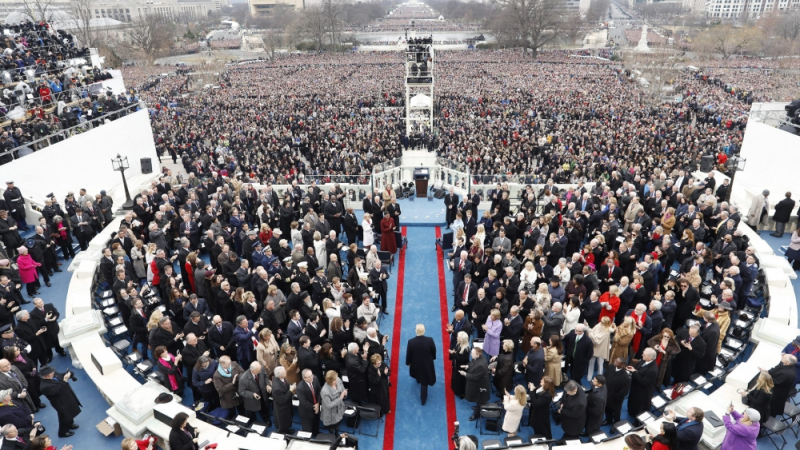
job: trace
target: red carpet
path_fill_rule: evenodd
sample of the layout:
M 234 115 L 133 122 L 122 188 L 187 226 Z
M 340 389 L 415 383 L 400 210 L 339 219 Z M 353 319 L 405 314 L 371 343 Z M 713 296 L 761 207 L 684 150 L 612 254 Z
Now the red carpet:
M 446 327 L 449 322 L 449 299 L 447 291 L 444 264 L 444 255 L 441 247 L 437 246 L 439 288 L 440 305 L 441 329 L 442 340 L 441 345 L 444 365 L 445 383 L 444 389 L 445 393 L 448 432 L 447 437 L 452 436 L 455 430 L 454 423 L 457 420 L 454 394 L 450 387 L 452 375 L 452 365 L 450 364 L 449 355 L 450 335 L 447 331 Z M 441 227 L 436 227 L 435 231 L 436 239 L 441 239 Z
M 393 363 L 394 370 L 390 372 L 390 382 L 394 389 L 390 389 L 390 404 L 396 409 L 397 403 L 398 372 L 406 366 L 400 363 L 400 351 L 403 295 L 404 283 L 405 257 L 405 248 L 399 250 L 398 261 L 398 268 L 395 275 L 397 278 L 397 289 L 395 299 L 395 306 L 392 312 L 394 317 L 392 339 L 391 337 L 392 347 L 390 359 Z M 385 416 L 384 441 L 383 450 L 393 450 L 395 437 L 395 412 L 393 411 Z M 406 227 L 401 227 L 401 232 L 404 237 L 406 236 Z

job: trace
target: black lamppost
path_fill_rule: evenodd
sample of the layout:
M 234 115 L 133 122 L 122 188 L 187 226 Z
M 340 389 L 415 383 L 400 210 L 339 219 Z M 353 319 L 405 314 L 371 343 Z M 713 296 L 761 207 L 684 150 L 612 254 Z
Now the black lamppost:
M 130 195 L 124 171 L 129 168 L 128 157 L 122 157 L 118 154 L 116 158 L 112 158 L 112 164 L 113 170 L 121 172 L 126 198 L 126 202 L 122 206 L 122 210 L 131 210 L 133 207 L 133 201 Z
M 744 171 L 746 163 L 746 159 L 739 156 L 732 156 L 727 160 L 726 165 L 730 173 L 730 188 L 728 191 L 727 197 L 725 200 L 729 201 L 732 193 L 733 185 L 736 173 L 739 171 Z

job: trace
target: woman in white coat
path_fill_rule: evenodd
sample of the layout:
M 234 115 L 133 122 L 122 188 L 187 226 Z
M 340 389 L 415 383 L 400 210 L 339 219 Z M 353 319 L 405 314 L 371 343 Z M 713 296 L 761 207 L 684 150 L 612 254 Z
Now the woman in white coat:
M 506 432 L 508 433 L 508 437 L 513 437 L 518 430 L 523 410 L 528 400 L 526 391 L 524 386 L 518 384 L 514 390 L 514 394 L 513 398 L 506 390 L 503 400 L 503 405 L 506 412 L 502 428 Z
M 313 235 L 314 242 L 313 242 L 315 254 L 320 265 L 320 267 L 327 267 L 327 254 L 325 242 L 322 238 L 321 233 L 317 231 Z
M 564 317 L 564 322 L 562 328 L 563 334 L 566 335 L 575 328 L 580 317 L 580 301 L 577 296 L 573 296 L 566 304 L 563 309 Z
M 374 244 L 374 238 L 372 224 L 372 219 L 371 214 L 365 213 L 361 224 L 363 229 L 363 247 L 368 248 Z

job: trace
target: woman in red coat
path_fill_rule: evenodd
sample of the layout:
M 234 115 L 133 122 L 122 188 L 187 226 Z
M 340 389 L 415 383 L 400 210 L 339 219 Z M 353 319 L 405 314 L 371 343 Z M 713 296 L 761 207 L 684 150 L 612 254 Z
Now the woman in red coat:
M 609 317 L 612 322 L 613 322 L 620 307 L 619 288 L 615 285 L 609 286 L 609 291 L 601 295 L 599 299 L 601 306 L 601 311 L 598 320 L 599 322 L 604 317 Z
M 184 265 L 185 266 L 180 268 L 188 275 L 189 283 L 191 287 L 191 293 L 196 293 L 197 291 L 195 283 L 196 283 L 194 272 L 194 268 L 196 264 L 197 258 L 197 252 L 192 252 L 187 255 L 186 261 Z
M 383 218 L 380 223 L 381 235 L 381 251 L 387 251 L 393 254 L 397 252 L 397 245 L 394 233 L 395 229 L 395 223 L 394 221 L 388 212 L 384 212 Z
M 24 246 L 20 246 L 17 250 L 19 254 L 17 261 L 18 268 L 20 275 L 21 281 L 26 284 L 26 287 L 29 297 L 33 297 L 37 293 L 40 286 L 39 279 L 39 275 L 37 269 L 41 264 L 34 261 L 28 252 L 28 248 Z

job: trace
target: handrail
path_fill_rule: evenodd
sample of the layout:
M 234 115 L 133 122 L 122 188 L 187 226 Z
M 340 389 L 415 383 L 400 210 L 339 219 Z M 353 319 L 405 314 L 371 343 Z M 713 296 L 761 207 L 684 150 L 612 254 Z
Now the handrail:
M 763 123 L 769 125 L 766 121 L 777 121 L 775 128 L 780 128 L 784 126 L 790 126 L 795 128 L 800 132 L 800 126 L 792 122 L 787 116 L 785 110 L 765 110 L 758 108 L 760 109 L 751 110 L 748 115 L 750 119 L 758 119 Z
M 63 129 L 38 139 L 21 145 L 13 149 L 0 153 L 0 161 L 5 156 L 10 154 L 13 161 L 25 156 L 30 153 L 19 154 L 19 151 L 27 148 L 31 152 L 45 148 L 51 144 L 51 138 L 60 137 L 59 141 L 65 139 L 92 129 L 97 122 L 103 120 L 98 125 L 104 123 L 106 119 L 113 115 L 118 115 L 123 112 L 127 113 L 134 112 L 140 108 L 146 110 L 146 103 L 141 99 L 140 101 L 124 107 L 119 110 L 111 112 L 105 112 L 101 115 L 69 128 Z

